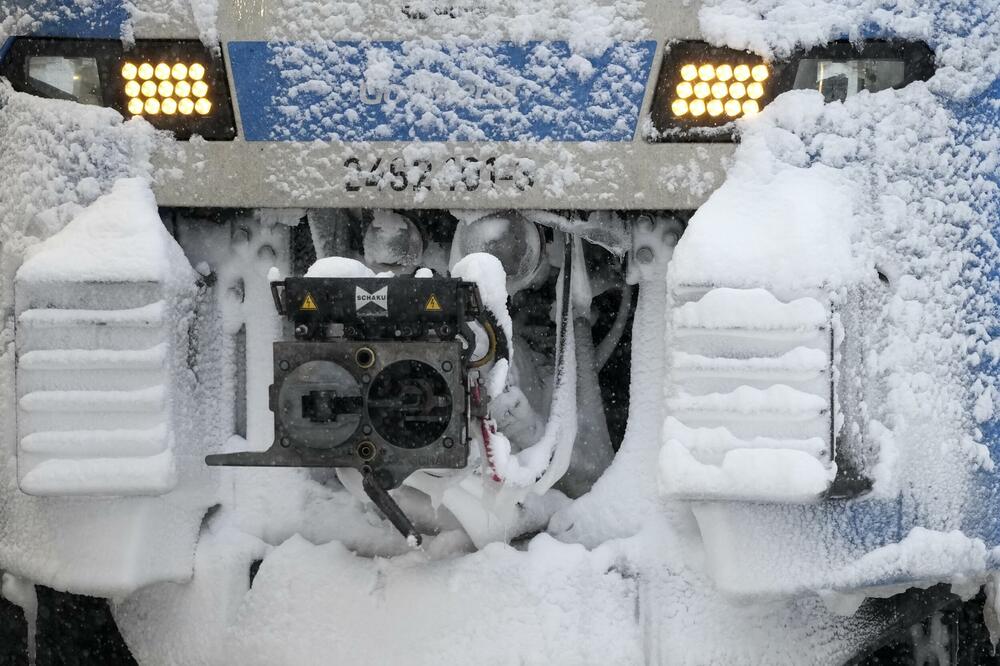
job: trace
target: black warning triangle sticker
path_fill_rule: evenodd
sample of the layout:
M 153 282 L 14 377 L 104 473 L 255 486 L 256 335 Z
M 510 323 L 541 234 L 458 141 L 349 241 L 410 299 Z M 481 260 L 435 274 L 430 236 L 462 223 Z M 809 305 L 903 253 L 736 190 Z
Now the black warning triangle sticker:
M 442 309 L 440 304 L 435 294 L 431 294 L 425 306 L 425 311 L 441 311 Z
M 307 293 L 300 307 L 300 311 L 315 311 L 318 309 L 316 303 L 311 294 L 307 292 Z

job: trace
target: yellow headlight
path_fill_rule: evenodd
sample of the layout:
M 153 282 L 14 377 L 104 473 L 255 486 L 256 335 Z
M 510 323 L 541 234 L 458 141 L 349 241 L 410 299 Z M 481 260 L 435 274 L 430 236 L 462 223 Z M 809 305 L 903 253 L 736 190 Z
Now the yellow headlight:
M 169 115 L 173 115 L 177 110 L 177 101 L 172 98 L 167 98 L 161 103 L 160 109 L 163 114 Z
M 160 80 L 164 80 L 170 77 L 171 70 L 169 66 L 165 63 L 160 63 L 155 66 L 154 73 L 155 77 Z
M 141 90 L 141 86 L 138 81 L 131 80 L 126 83 L 124 88 L 125 94 L 129 97 L 134 98 L 139 95 Z
M 765 65 L 757 65 L 752 68 L 752 78 L 756 81 L 760 82 L 766 80 L 769 75 L 768 69 Z
M 707 82 L 698 82 L 694 87 L 694 92 L 697 98 L 705 98 L 709 96 L 711 89 Z
M 675 99 L 671 106 L 672 113 L 676 116 L 681 116 L 687 113 L 688 109 L 688 103 L 683 99 Z
M 676 86 L 676 90 L 677 96 L 683 99 L 689 98 L 693 93 L 693 87 L 691 83 L 686 81 L 683 81 Z
M 205 71 L 204 66 L 199 63 L 193 63 L 188 69 L 188 77 L 195 81 L 200 80 L 204 77 Z
M 157 84 L 153 81 L 149 80 L 144 82 L 141 86 L 141 92 L 143 96 L 148 97 L 154 97 L 157 93 Z
M 715 75 L 716 73 L 716 78 L 720 81 L 727 81 L 731 78 L 733 74 L 733 70 L 731 66 L 727 64 L 723 64 L 716 68 Z
M 155 115 L 159 112 L 160 108 L 160 102 L 155 98 L 150 98 L 145 101 L 144 108 L 145 113 L 149 115 Z
M 133 98 L 129 100 L 128 107 L 128 112 L 134 115 L 138 115 L 142 114 L 144 107 L 143 101 L 138 98 Z
M 699 78 L 703 81 L 707 81 L 711 80 L 715 78 L 715 69 L 713 65 L 709 64 L 704 64 L 699 67 L 698 72 Z
M 193 101 L 189 98 L 186 97 L 179 100 L 178 105 L 178 109 L 182 115 L 190 115 L 193 111 L 195 106 Z
M 763 96 L 764 91 L 761 83 L 757 82 L 752 82 L 747 87 L 747 94 L 749 98 L 754 99 L 758 99 Z
M 173 93 L 174 89 L 174 85 L 169 81 L 164 80 L 160 83 L 158 87 L 158 92 L 160 96 L 165 98 L 170 97 Z
M 182 63 L 175 63 L 171 71 L 172 78 L 178 81 L 184 80 L 187 77 L 188 69 L 186 65 Z
M 208 99 L 202 98 L 197 100 L 195 104 L 195 110 L 198 114 L 202 115 L 206 115 L 210 112 L 212 107 L 212 103 Z
M 717 81 L 718 82 L 713 83 L 711 87 L 712 96 L 718 99 L 726 97 L 728 93 L 728 87 L 725 83 Z
M 208 85 L 203 81 L 198 80 L 194 82 L 191 87 L 191 93 L 196 97 L 203 97 L 207 94 L 208 90 Z
M 741 105 L 739 101 L 733 99 L 729 99 L 725 104 L 725 112 L 727 116 L 734 117 L 738 115 L 741 111 Z
M 138 73 L 138 68 L 135 64 L 127 62 L 122 67 L 121 74 L 124 79 L 129 80 L 135 79 Z
M 722 114 L 724 106 L 720 99 L 712 99 L 707 103 L 706 107 L 708 112 L 711 117 L 716 117 Z
M 179 81 L 174 87 L 174 91 L 177 97 L 188 97 L 191 91 L 191 84 L 186 81 Z
M 745 81 L 750 78 L 751 74 L 750 66 L 745 65 L 739 65 L 734 68 L 734 78 L 738 81 Z
M 152 65 L 148 63 L 143 63 L 138 67 L 137 72 L 139 78 L 143 80 L 147 80 L 151 79 L 154 73 L 154 70 Z
M 744 84 L 739 82 L 735 82 L 729 86 L 729 93 L 731 97 L 737 100 L 743 98 L 746 94 L 746 88 Z
M 695 99 L 690 103 L 689 108 L 691 114 L 696 117 L 700 116 L 704 114 L 706 109 L 705 102 L 700 99 Z
M 683 80 L 687 81 L 691 81 L 695 79 L 698 75 L 698 71 L 697 67 L 693 64 L 685 64 L 681 69 L 681 76 Z
M 759 112 L 760 108 L 757 102 L 753 100 L 748 100 L 743 102 L 742 107 L 744 115 L 753 115 Z

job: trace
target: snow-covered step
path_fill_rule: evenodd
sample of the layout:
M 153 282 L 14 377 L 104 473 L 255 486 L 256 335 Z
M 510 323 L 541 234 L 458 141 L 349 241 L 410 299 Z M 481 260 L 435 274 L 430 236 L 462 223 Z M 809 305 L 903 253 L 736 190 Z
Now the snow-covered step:
M 81 349 L 31 350 L 19 357 L 20 384 L 22 391 L 26 393 L 58 387 L 65 390 L 134 390 L 154 386 L 162 382 L 167 350 L 165 343 L 147 349 L 135 350 Z
M 670 354 L 672 387 L 667 399 L 667 418 L 664 425 L 660 477 L 663 493 L 668 497 L 692 499 L 738 499 L 746 501 L 813 501 L 827 488 L 835 470 L 831 455 L 832 405 L 831 315 L 827 306 L 811 294 L 782 300 L 766 290 L 721 288 L 675 290 Z
M 104 411 L 22 411 L 18 421 L 18 428 L 24 438 L 30 434 L 41 432 L 51 432 L 89 430 L 101 428 L 130 429 L 139 430 L 153 428 L 161 425 L 165 422 L 166 412 L 131 411 L 108 410 Z
M 26 436 L 21 440 L 21 452 L 25 454 L 73 459 L 78 458 L 105 458 L 151 456 L 168 451 L 171 447 L 170 434 L 165 425 L 148 429 L 136 430 L 96 430 L 50 431 L 37 432 Z
M 661 449 L 659 459 L 659 477 L 661 492 L 665 497 L 689 500 L 730 500 L 734 501 L 804 503 L 817 501 L 830 486 L 836 474 L 836 467 L 819 460 L 805 452 L 793 449 L 737 449 L 726 453 L 719 464 L 708 464 L 698 461 L 684 444 L 677 440 L 667 440 Z
M 725 427 L 689 427 L 673 416 L 666 418 L 663 434 L 663 441 L 675 440 L 684 443 L 690 454 L 701 463 L 717 465 L 721 464 L 726 454 L 737 449 L 780 449 L 800 451 L 822 462 L 829 462 L 831 452 L 827 443 L 821 437 L 813 437 L 802 439 L 759 436 L 750 438 L 739 438 Z
M 172 452 L 167 451 L 152 456 L 128 458 L 62 459 L 48 459 L 32 467 L 20 480 L 21 490 L 29 494 L 70 496 L 77 495 L 159 495 L 170 491 L 176 483 L 177 472 Z
M 829 427 L 829 402 L 816 394 L 800 391 L 784 385 L 774 385 L 764 389 L 742 386 L 725 393 L 694 394 L 682 393 L 667 399 L 668 412 L 685 424 L 696 426 L 723 425 L 740 437 L 765 436 L 769 434 L 782 437 L 809 437 L 819 428 Z
M 829 356 L 821 350 L 803 347 L 797 347 L 777 357 L 732 358 L 700 355 L 676 350 L 673 355 L 673 367 L 675 374 L 689 376 L 721 377 L 748 380 L 765 380 L 778 379 L 788 381 L 803 381 L 828 375 L 829 365 Z
M 822 304 L 813 298 L 805 297 L 784 303 L 764 289 L 748 289 L 718 288 L 707 292 L 697 300 L 684 303 L 675 308 L 672 314 L 675 327 L 682 329 L 720 330 L 741 329 L 750 331 L 782 333 L 812 330 L 826 325 L 829 316 Z
M 96 310 L 122 310 L 139 308 L 162 298 L 162 286 L 158 281 L 139 280 L 135 281 L 109 280 L 100 282 L 100 289 L 90 289 L 91 281 L 81 282 L 70 279 L 71 267 L 66 265 L 64 277 L 54 279 L 30 280 L 20 279 L 18 286 L 18 298 L 38 309 L 70 310 L 80 307 L 80 303 L 86 303 L 86 307 Z
M 675 304 L 672 314 L 673 338 L 675 343 L 686 352 L 699 355 L 727 358 L 749 358 L 779 355 L 795 347 L 822 347 L 830 316 L 825 307 L 818 301 L 810 297 L 804 297 L 785 303 L 763 289 L 742 289 L 720 288 L 708 291 L 696 300 Z
M 23 353 L 36 350 L 69 349 L 112 350 L 139 350 L 151 348 L 162 342 L 162 328 L 164 324 L 164 302 L 158 301 L 139 307 L 119 310 L 63 309 L 28 309 L 19 314 L 17 323 L 21 339 L 19 346 Z

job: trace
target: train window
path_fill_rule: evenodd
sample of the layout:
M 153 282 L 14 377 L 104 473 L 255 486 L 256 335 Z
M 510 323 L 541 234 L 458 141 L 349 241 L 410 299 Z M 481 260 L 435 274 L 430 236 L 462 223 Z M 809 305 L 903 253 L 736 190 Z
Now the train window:
M 98 105 L 102 104 L 101 86 L 96 59 L 87 57 L 34 56 L 27 58 L 27 77 L 36 88 L 47 91 L 48 96 L 91 105 Z
M 874 92 L 900 86 L 904 80 L 904 65 L 903 61 L 877 60 L 858 60 L 842 61 L 808 58 L 799 62 L 794 85 L 795 89 L 815 89 L 822 93 L 826 101 L 841 101 L 863 90 Z

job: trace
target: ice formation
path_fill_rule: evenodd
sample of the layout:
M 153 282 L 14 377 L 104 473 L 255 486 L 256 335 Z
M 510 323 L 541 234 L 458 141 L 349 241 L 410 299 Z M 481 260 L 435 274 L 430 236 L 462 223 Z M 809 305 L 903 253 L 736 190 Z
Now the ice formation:
M 203 526 L 193 563 L 183 544 L 157 542 L 156 529 L 140 533 L 153 547 L 155 578 L 135 577 L 113 537 L 124 527 L 113 515 L 96 527 L 73 516 L 94 516 L 96 505 L 64 500 L 58 516 L 29 496 L 0 509 L 0 570 L 94 594 L 123 596 L 115 610 L 122 631 L 143 664 L 327 663 L 331 654 L 379 663 L 450 663 L 476 658 L 483 663 L 801 663 L 804 653 L 835 662 L 873 630 L 864 620 L 835 617 L 818 594 L 899 580 L 976 580 L 993 566 L 994 516 L 960 523 L 971 493 L 999 494 L 983 480 L 992 459 L 981 443 L 993 432 L 997 388 L 985 369 L 998 362 L 991 294 L 996 294 L 996 247 L 989 230 L 996 217 L 996 87 L 985 89 L 1000 73 L 1000 20 L 962 2 L 923 0 L 893 12 L 861 0 L 824 3 L 769 0 L 708 0 L 701 10 L 701 27 L 711 41 L 777 55 L 844 35 L 862 37 L 865 24 L 931 41 L 942 67 L 932 81 L 825 105 L 815 92 L 789 92 L 740 128 L 743 140 L 725 183 L 691 221 L 670 269 L 669 284 L 718 288 L 670 312 L 666 266 L 643 275 L 634 332 L 630 416 L 622 451 L 591 493 L 571 503 L 557 493 L 530 497 L 506 525 L 485 514 L 478 529 L 461 530 L 455 520 L 416 553 L 347 492 L 334 491 L 299 471 L 223 471 L 213 496 L 179 509 L 177 523 L 192 542 L 207 503 L 223 505 Z M 658 487 L 694 449 L 725 476 L 726 489 L 760 477 L 759 461 L 777 477 L 766 482 L 806 500 L 818 493 L 831 471 L 815 462 L 824 443 L 801 437 L 783 437 L 783 452 L 765 435 L 740 437 L 719 428 L 693 432 L 670 411 L 693 404 L 689 395 L 663 396 L 663 376 L 696 368 L 709 372 L 723 361 L 690 351 L 673 353 L 675 326 L 726 326 L 743 309 L 775 329 L 815 326 L 828 321 L 827 302 L 850 306 L 852 283 L 876 280 L 876 269 L 889 279 L 867 330 L 873 346 L 864 366 L 884 386 L 883 399 L 867 405 L 879 454 L 872 474 L 882 498 L 903 494 L 902 520 L 893 506 L 879 541 L 843 543 L 811 526 L 825 520 L 836 537 L 848 532 L 853 515 L 811 506 L 687 504 L 659 498 Z M 7 167 L 0 217 L 0 300 L 4 315 L 0 361 L 4 496 L 15 496 L 13 278 L 29 247 L 57 232 L 124 177 L 152 178 L 147 158 L 160 140 L 142 120 L 124 122 L 112 111 L 29 98 L 0 85 L 0 156 Z M 527 40 L 569 39 L 569 50 L 540 53 L 538 66 L 562 77 L 588 77 L 588 60 L 621 41 L 647 38 L 636 2 L 508 3 L 499 11 L 472 12 L 459 21 L 430 20 L 441 38 L 404 54 L 415 66 L 442 58 L 456 42 L 472 42 L 474 55 L 490 60 L 495 51 L 469 38 Z M 288 2 L 275 18 L 275 39 L 366 39 L 365 18 L 382 6 L 348 2 Z M 281 330 L 270 305 L 259 239 L 234 258 L 212 260 L 224 284 L 248 275 L 244 300 L 228 304 L 217 325 L 229 336 L 254 317 Z M 593 177 L 552 145 L 540 169 L 546 193 L 558 196 L 561 184 Z M 773 388 L 734 391 L 739 406 L 811 407 L 815 399 Z M 267 386 L 269 339 L 248 340 L 248 385 Z M 66 556 L 50 534 L 64 534 L 90 547 L 72 555 L 84 574 L 55 569 L 39 552 Z M 266 394 L 249 399 L 249 445 L 266 447 Z M 779 355 L 783 371 L 816 371 L 816 349 L 802 346 Z M 708 188 L 716 185 L 693 171 L 663 174 L 664 187 Z M 214 35 L 213 2 L 200 0 L 190 12 L 207 41 Z M 425 98 L 398 110 L 432 126 L 441 109 Z M 363 75 L 374 87 L 392 75 L 374 48 Z M 370 274 L 341 260 L 316 264 L 314 275 Z M 2 19 L 0 34 L 44 19 L 23 10 Z M 522 550 L 495 540 L 547 524 Z M 290 80 L 302 66 L 302 53 L 289 45 L 281 51 Z M 287 172 L 275 174 L 293 195 L 316 184 Z M 779 363 L 755 358 L 744 370 L 764 378 Z M 145 21 L 176 3 L 148 3 L 132 14 Z M 976 103 L 985 109 L 979 116 L 956 112 L 957 105 Z M 199 369 L 212 378 L 232 370 L 225 363 Z M 410 148 L 411 154 L 440 155 L 440 144 Z M 264 559 L 252 589 L 246 572 L 256 559 Z M 485 506 L 492 498 L 479 478 L 471 479 Z M 719 594 L 719 589 L 756 600 L 750 605 Z M 613 162 L 595 169 L 614 178 Z M 760 459 L 735 448 L 769 452 Z M 949 27 L 971 22 L 969 32 Z

